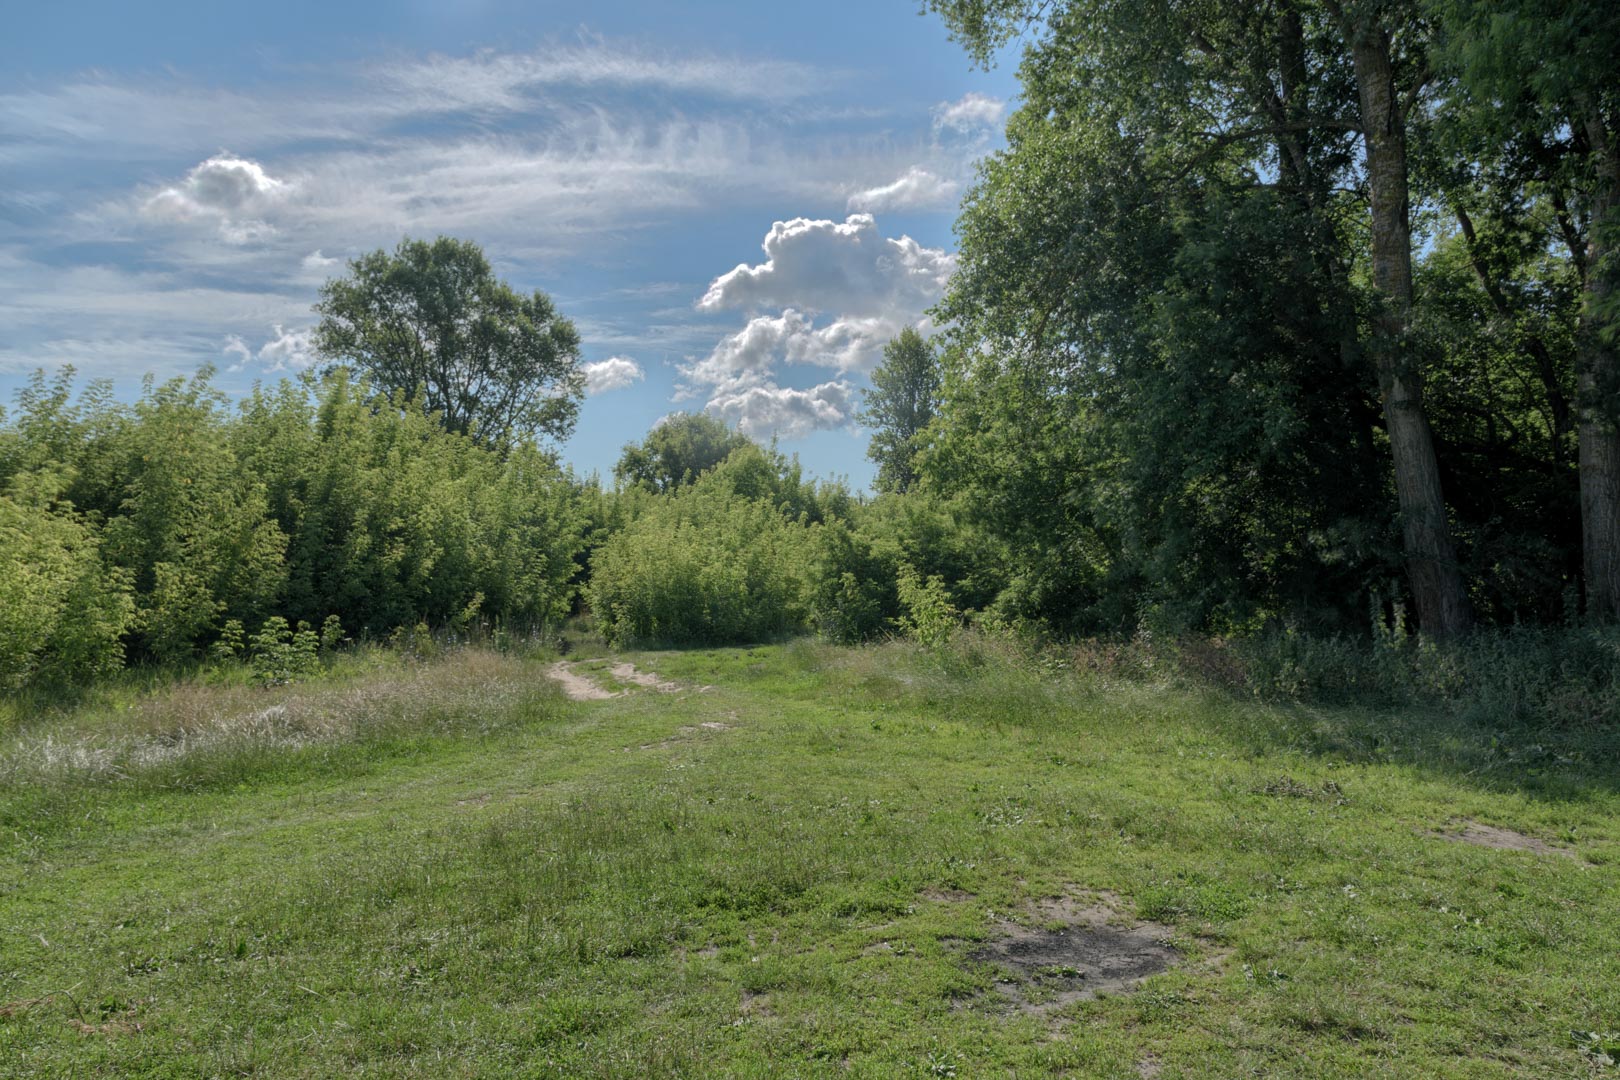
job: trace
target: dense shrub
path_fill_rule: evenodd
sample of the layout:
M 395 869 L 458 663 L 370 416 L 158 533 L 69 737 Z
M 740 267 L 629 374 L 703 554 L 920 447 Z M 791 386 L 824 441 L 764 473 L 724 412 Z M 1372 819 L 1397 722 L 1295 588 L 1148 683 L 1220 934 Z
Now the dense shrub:
M 31 682 L 46 683 L 86 678 L 118 667 L 123 659 L 121 636 L 133 620 L 134 610 L 126 575 L 103 564 L 94 530 L 75 513 L 50 498 L 58 483 L 50 476 L 14 477 L 11 492 L 0 497 L 0 689 L 15 690 Z
M 448 431 L 414 399 L 379 397 L 341 372 L 258 388 L 234 410 L 205 370 L 192 379 L 147 384 L 137 402 L 122 405 L 98 382 L 73 399 L 71 371 L 49 380 L 38 374 L 18 396 L 16 413 L 0 426 L 0 573 L 0 680 L 17 686 L 57 673 L 69 679 L 117 666 L 123 655 L 169 663 L 208 652 L 231 656 L 241 652 L 242 627 L 262 627 L 271 619 L 317 627 L 330 615 L 358 633 L 382 636 L 401 625 L 542 624 L 568 614 L 586 520 L 578 486 L 548 455 L 530 444 L 494 449 Z
M 588 598 L 603 634 L 613 643 L 634 639 L 678 644 L 735 642 L 765 639 L 802 628 L 806 617 L 811 551 L 811 527 L 788 519 L 766 499 L 740 496 L 725 473 L 715 473 L 666 497 L 606 542 L 594 556 Z

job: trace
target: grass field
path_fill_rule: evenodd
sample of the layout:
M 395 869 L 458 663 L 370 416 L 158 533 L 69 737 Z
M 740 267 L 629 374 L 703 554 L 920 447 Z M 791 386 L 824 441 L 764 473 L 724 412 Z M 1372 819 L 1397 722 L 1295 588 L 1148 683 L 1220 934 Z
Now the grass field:
M 858 650 L 801 644 L 615 656 L 676 685 L 646 686 L 576 651 L 574 670 L 617 696 L 572 702 L 545 673 L 552 660 L 460 650 L 430 662 L 372 661 L 297 687 L 183 685 L 38 721 L 4 736 L 0 784 L 0 1076 L 140 1076 L 1083 1076 L 1112 1077 L 1603 1076 L 1620 1026 L 1620 770 L 1573 750 L 1416 714 L 1269 705 L 1170 686 L 1122 682 L 960 650 L 938 655 L 897 644 Z M 1147 940 L 1172 966 L 1129 989 L 1090 994 L 1105 972 L 1056 962 L 1010 967 L 1014 941 Z

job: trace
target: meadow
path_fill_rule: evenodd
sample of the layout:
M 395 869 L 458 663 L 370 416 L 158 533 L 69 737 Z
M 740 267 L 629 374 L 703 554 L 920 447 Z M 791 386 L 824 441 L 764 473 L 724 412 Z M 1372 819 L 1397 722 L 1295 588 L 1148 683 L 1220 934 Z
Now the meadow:
M 1275 701 L 1137 671 L 1129 679 L 1075 651 L 1026 652 L 968 634 L 933 649 L 902 641 L 851 648 L 800 640 L 763 646 L 618 653 L 575 633 L 568 652 L 462 647 L 427 656 L 356 649 L 304 683 L 264 687 L 221 666 L 152 686 L 97 693 L 9 728 L 0 756 L 0 1071 L 7 1076 L 676 1076 L 1475 1077 L 1604 1075 L 1620 1043 L 1619 797 L 1613 755 L 1412 705 L 1378 708 Z M 553 677 L 557 664 L 609 696 L 572 701 Z

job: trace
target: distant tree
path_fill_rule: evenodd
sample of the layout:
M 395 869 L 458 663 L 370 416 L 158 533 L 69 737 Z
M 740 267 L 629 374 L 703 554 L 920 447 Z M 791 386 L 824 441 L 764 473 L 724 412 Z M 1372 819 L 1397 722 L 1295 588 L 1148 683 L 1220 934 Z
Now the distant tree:
M 723 421 L 701 413 L 676 413 L 651 430 L 642 442 L 627 444 L 615 469 L 615 476 L 621 483 L 638 485 L 656 492 L 665 492 L 690 483 L 725 460 L 734 450 L 751 445 L 751 439 L 729 429 Z
M 348 365 L 385 391 L 422 392 L 428 410 L 439 413 L 445 428 L 493 444 L 536 435 L 562 440 L 572 431 L 585 382 L 579 367 L 579 336 L 572 322 L 558 313 L 550 298 L 538 290 L 526 297 L 495 277 L 480 247 L 472 242 L 440 237 L 432 242 L 404 239 L 391 255 L 381 249 L 350 261 L 348 276 L 326 282 L 314 310 L 321 316 L 314 342 L 329 369 Z
M 939 367 L 932 345 L 910 326 L 884 347 L 884 362 L 872 373 L 873 388 L 863 392 L 863 410 L 858 418 L 874 430 L 867 456 L 878 465 L 877 486 L 880 491 L 909 491 L 917 477 L 913 463 L 918 435 L 931 422 L 939 402 L 941 390 Z

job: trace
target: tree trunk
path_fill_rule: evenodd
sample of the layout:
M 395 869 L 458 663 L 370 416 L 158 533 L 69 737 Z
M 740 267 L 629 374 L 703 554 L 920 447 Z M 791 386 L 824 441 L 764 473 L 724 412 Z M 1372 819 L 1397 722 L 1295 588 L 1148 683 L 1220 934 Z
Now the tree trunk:
M 1413 293 L 1405 119 L 1396 93 L 1388 34 L 1382 28 L 1359 19 L 1347 28 L 1359 91 L 1372 219 L 1372 275 L 1382 301 L 1374 322 L 1372 346 L 1392 452 L 1395 483 L 1403 531 L 1405 562 L 1422 630 L 1445 637 L 1468 629 L 1471 616 L 1449 528 L 1434 442 L 1421 402 L 1421 377 L 1405 341 Z
M 1579 429 L 1579 460 L 1587 614 L 1605 622 L 1620 616 L 1620 430 L 1613 406 L 1620 377 L 1613 343 L 1604 341 L 1601 333 L 1612 295 L 1611 269 L 1605 265 L 1614 226 L 1608 219 L 1615 215 L 1620 196 L 1620 156 L 1603 118 L 1590 109 L 1584 124 L 1594 159 L 1595 175 L 1577 356 Z

